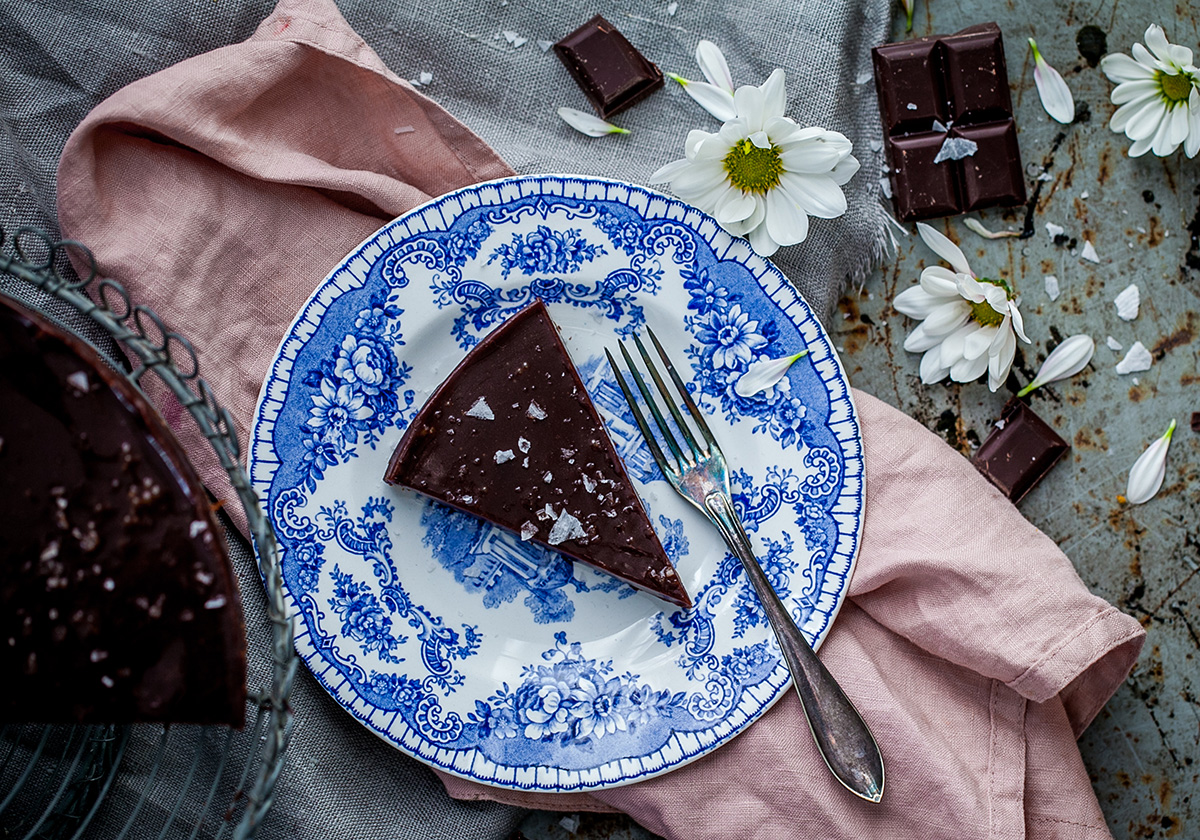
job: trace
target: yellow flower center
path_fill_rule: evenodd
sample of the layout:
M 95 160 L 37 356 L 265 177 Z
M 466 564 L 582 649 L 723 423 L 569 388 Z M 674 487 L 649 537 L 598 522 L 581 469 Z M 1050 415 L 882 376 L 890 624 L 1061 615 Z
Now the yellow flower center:
M 1189 99 L 1193 85 L 1193 80 L 1190 75 L 1185 73 L 1173 74 L 1168 74 L 1158 69 L 1154 75 L 1159 85 L 1163 97 L 1169 108 L 1173 108 L 1182 103 L 1186 103 Z
M 772 144 L 769 148 L 761 148 L 755 145 L 747 138 L 733 145 L 723 161 L 723 166 L 728 176 L 729 182 L 735 187 L 749 193 L 766 193 L 779 185 L 783 169 L 779 147 Z
M 1003 323 L 1004 315 L 993 308 L 988 301 L 984 301 L 971 304 L 971 310 L 970 319 L 984 327 L 998 327 Z M 994 280 L 980 277 L 978 282 L 989 283 L 1004 289 L 1008 298 L 1013 296 L 1007 283 L 1002 279 Z

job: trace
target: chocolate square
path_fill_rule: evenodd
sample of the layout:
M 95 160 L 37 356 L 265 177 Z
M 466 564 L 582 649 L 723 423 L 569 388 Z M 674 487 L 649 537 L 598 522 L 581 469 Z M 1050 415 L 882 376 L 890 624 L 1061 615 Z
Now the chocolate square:
M 995 427 L 971 460 L 978 470 L 1015 504 L 1020 501 L 1069 450 L 1069 445 L 1024 402 L 1014 397 L 1007 402 Z
M 610 22 L 597 15 L 553 46 L 554 51 L 576 80 L 599 114 L 605 119 L 629 107 L 664 85 L 662 70 L 646 59 Z
M 1013 206 L 1026 201 L 1026 189 L 1012 110 L 1001 32 L 994 22 L 971 27 L 955 34 L 881 45 L 872 52 L 897 217 L 904 222 L 960 213 L 996 205 Z M 960 161 L 932 162 L 946 137 L 965 137 L 978 143 L 978 151 Z M 951 130 L 935 132 L 935 120 Z M 948 179 L 955 189 L 946 188 Z

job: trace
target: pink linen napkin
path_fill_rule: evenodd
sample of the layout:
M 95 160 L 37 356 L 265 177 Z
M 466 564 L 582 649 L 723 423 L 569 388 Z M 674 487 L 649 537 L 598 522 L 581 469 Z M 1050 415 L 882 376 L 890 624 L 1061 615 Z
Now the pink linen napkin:
M 93 110 L 70 137 L 60 160 L 58 208 L 62 235 L 91 244 L 102 269 L 204 349 L 201 372 L 235 420 L 237 436 L 244 446 L 263 377 L 287 326 L 320 280 L 353 248 L 388 221 L 435 196 L 477 182 L 515 174 L 493 150 L 447 112 L 390 71 L 372 49 L 350 28 L 331 0 L 283 0 L 247 41 L 197 56 L 124 87 Z M 182 409 L 165 410 L 205 482 L 244 532 L 245 517 L 217 460 L 192 422 L 176 422 Z M 152 395 L 160 406 L 171 402 L 162 388 Z
M 889 779 L 882 806 L 862 804 L 833 782 L 816 753 L 796 701 L 790 694 L 739 737 L 702 760 L 655 779 L 589 795 L 526 796 L 444 776 L 450 794 L 553 809 L 623 811 L 666 838 L 786 837 L 989 838 L 1090 838 L 1110 837 L 1074 741 L 1127 674 L 1144 641 L 1141 625 L 1089 593 L 1066 557 L 955 452 L 918 424 L 866 394 L 856 393 L 867 455 L 868 499 L 861 553 L 846 604 L 820 654 L 877 733 Z M 201 369 L 233 416 L 243 445 L 266 368 L 296 310 L 333 265 L 384 222 L 438 193 L 512 172 L 480 139 L 386 68 L 327 0 L 283 0 L 250 40 L 192 59 L 124 88 L 93 111 L 68 142 L 59 168 L 59 212 L 63 234 L 91 245 L 103 274 L 117 279 L 202 347 Z M 190 423 L 173 423 L 216 495 L 232 498 L 224 476 Z

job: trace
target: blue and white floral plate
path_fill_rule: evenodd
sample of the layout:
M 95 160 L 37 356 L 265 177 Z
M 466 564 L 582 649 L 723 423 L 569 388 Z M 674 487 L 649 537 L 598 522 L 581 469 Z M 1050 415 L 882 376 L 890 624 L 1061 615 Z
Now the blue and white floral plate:
M 803 299 L 775 268 L 694 208 L 641 187 L 593 178 L 542 176 L 483 183 L 436 199 L 384 227 L 349 255 L 316 290 L 290 326 L 264 384 L 252 431 L 249 470 L 280 540 L 286 593 L 297 616 L 296 647 L 323 687 L 364 725 L 405 752 L 441 770 L 491 785 L 530 791 L 579 791 L 621 785 L 670 771 L 724 744 L 770 707 L 790 685 L 774 639 L 742 570 L 711 525 L 674 493 L 658 472 L 603 360 L 603 350 L 649 323 L 690 380 L 735 471 L 735 502 L 768 575 L 814 645 L 821 643 L 844 599 L 858 548 L 864 500 L 862 446 L 848 383 L 829 339 Z M 479 338 L 536 296 L 546 302 L 696 606 L 686 613 L 588 568 L 382 481 L 387 460 L 418 408 Z M 776 387 L 747 399 L 732 388 L 750 361 L 798 352 L 811 350 Z

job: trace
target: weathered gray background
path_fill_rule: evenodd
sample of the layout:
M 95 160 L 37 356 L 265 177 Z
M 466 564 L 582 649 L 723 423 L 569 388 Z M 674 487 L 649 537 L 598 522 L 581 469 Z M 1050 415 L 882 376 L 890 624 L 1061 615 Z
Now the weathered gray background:
M 1128 53 L 1150 23 L 1161 23 L 1171 41 L 1191 47 L 1200 59 L 1200 18 L 1195 7 L 1158 0 L 1122 5 L 1104 0 L 987 3 L 918 0 L 913 36 L 948 33 L 989 19 L 999 23 L 1004 35 L 1019 138 L 1031 192 L 1044 168 L 1051 179 L 1043 183 L 1033 211 L 1034 238 L 988 241 L 964 228 L 961 216 L 936 225 L 961 244 L 976 274 L 1003 277 L 1018 290 L 1031 346 L 1022 345 L 1015 367 L 1020 385 L 1030 380 L 1049 349 L 1070 334 L 1089 333 L 1098 347 L 1090 368 L 1072 380 L 1035 391 L 1030 405 L 1073 446 L 1069 454 L 1021 504 L 1022 513 L 1059 543 L 1091 589 L 1140 619 L 1149 632 L 1144 652 L 1132 675 L 1079 742 L 1112 834 L 1119 839 L 1200 836 L 1200 509 L 1200 435 L 1188 428 L 1192 412 L 1200 411 L 1200 158 L 1127 158 L 1128 139 L 1108 131 L 1111 83 L 1081 55 L 1076 42 L 1081 28 L 1094 25 L 1105 34 L 1109 51 Z M 860 289 L 850 290 L 831 325 L 852 383 L 915 416 L 968 457 L 986 436 L 1009 392 L 989 393 L 985 384 L 922 386 L 917 375 L 918 358 L 901 347 L 914 324 L 890 307 L 893 295 L 914 283 L 923 267 L 937 258 L 912 234 Z M 1164 431 L 1171 417 L 1178 420 L 1162 492 L 1145 506 L 1120 505 L 1128 468 L 1143 448 Z M 1035 37 L 1044 56 L 1063 73 L 1078 103 L 1086 103 L 1091 117 L 1066 127 L 1049 120 L 1039 104 L 1026 37 Z M 618 818 L 576 815 L 534 814 L 522 828 L 529 838 L 646 838 L 646 832 Z M 1127 348 L 1138 339 L 1155 355 L 1148 372 L 1119 377 L 1113 368 L 1121 356 L 1104 345 L 1110 334 Z M 1131 282 L 1139 284 L 1143 305 L 1136 321 L 1119 320 L 1112 299 Z M 976 214 L 991 230 L 1023 228 L 1026 208 Z M 1058 276 L 1062 296 L 1052 302 L 1043 291 L 1045 274 Z M 1057 246 L 1046 233 L 1046 221 L 1064 227 L 1068 241 Z M 1078 256 L 1088 238 L 1101 258 L 1097 265 Z M 902 12 L 893 27 L 893 41 L 905 38 Z

